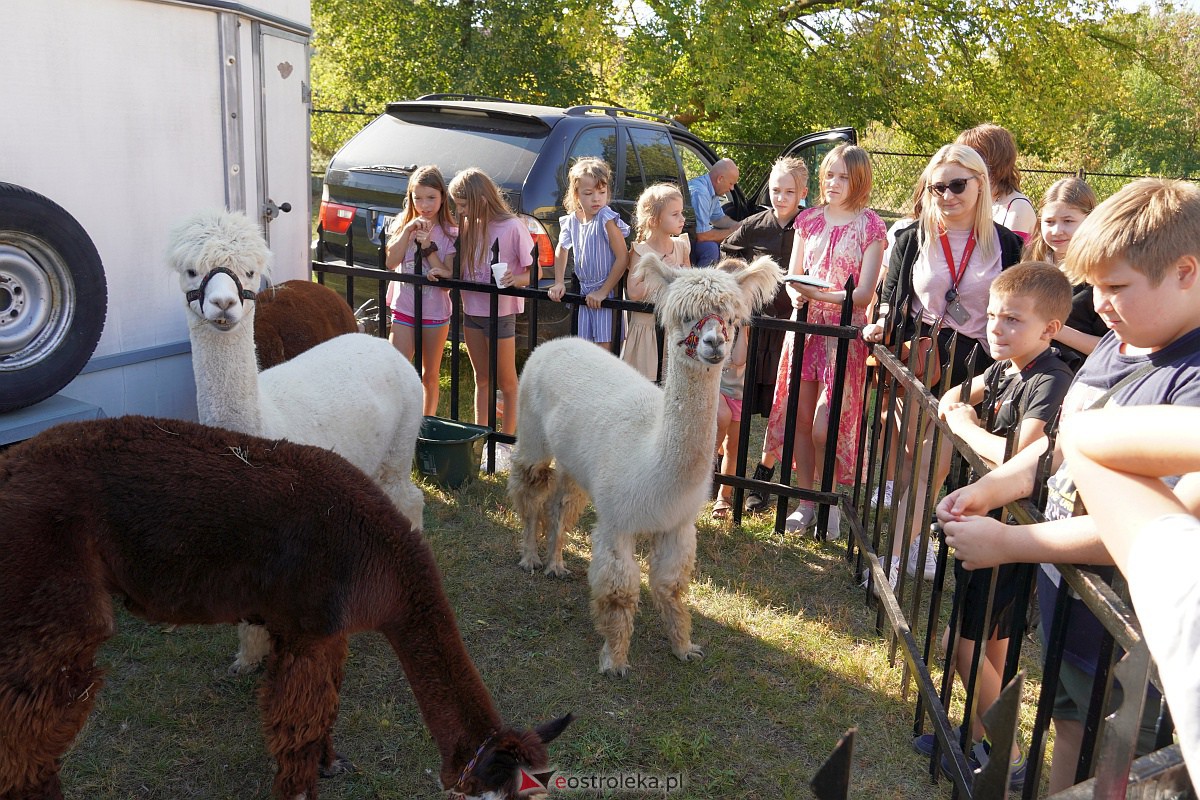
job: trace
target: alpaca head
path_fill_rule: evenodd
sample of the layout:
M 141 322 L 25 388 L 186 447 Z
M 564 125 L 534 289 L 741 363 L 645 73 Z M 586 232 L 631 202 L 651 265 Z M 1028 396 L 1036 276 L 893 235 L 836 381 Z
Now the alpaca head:
M 177 272 L 187 300 L 187 306 L 197 320 L 208 323 L 220 330 L 231 330 L 241 322 L 246 313 L 245 300 L 252 300 L 260 282 L 269 272 L 271 256 L 258 225 L 244 214 L 218 210 L 198 212 L 177 226 L 171 233 L 167 257 L 170 267 Z
M 667 344 L 700 363 L 716 367 L 725 361 L 734 326 L 743 324 L 773 296 L 780 282 L 780 268 L 771 258 L 762 257 L 749 264 L 739 259 L 724 259 L 714 268 L 677 268 L 666 265 L 661 259 L 651 255 L 643 257 L 640 266 L 650 280 L 661 283 L 665 288 L 658 295 L 656 307 L 659 322 L 665 330 Z
M 443 783 L 452 798 L 477 798 L 481 800 L 514 800 L 529 794 L 521 791 L 521 769 L 531 773 L 544 770 L 549 762 L 546 744 L 558 737 L 574 718 L 572 713 L 537 726 L 531 731 L 520 731 L 510 728 L 503 728 L 487 739 L 451 784 L 443 774 Z

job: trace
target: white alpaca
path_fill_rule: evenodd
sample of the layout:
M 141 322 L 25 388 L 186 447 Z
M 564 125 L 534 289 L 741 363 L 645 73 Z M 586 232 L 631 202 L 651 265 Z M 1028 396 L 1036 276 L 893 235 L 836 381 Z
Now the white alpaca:
M 374 478 L 416 530 L 423 528 L 423 492 L 411 482 L 411 471 L 422 412 L 422 384 L 415 370 L 386 340 L 364 334 L 349 333 L 324 342 L 283 363 L 259 373 L 254 344 L 254 291 L 269 269 L 271 255 L 255 223 L 243 215 L 219 210 L 197 213 L 173 230 L 167 257 L 185 293 L 200 423 L 269 438 L 278 438 L 331 449 Z M 269 650 L 269 639 L 264 628 L 244 624 L 239 627 L 240 648 L 230 671 L 245 672 L 255 668 Z
M 520 427 L 507 489 L 525 524 L 520 566 L 533 571 L 543 564 L 537 553 L 538 527 L 546 529 L 548 540 L 548 574 L 567 575 L 562 559 L 563 529 L 573 525 L 589 496 L 597 511 L 589 573 L 593 619 L 605 641 L 598 660 L 601 673 L 623 676 L 628 671 L 628 650 L 640 591 L 640 571 L 633 555 L 637 537 L 646 536 L 651 544 L 649 585 L 674 654 L 684 662 L 701 658 L 704 652 L 690 640 L 691 620 L 685 602 L 695 560 L 695 517 L 708 498 L 715 445 L 720 373 L 736 324 L 744 323 L 777 290 L 780 269 L 770 258 L 762 258 L 749 265 L 729 258 L 716 269 L 674 269 L 649 256 L 640 267 L 663 284 L 657 300 L 657 316 L 665 331 L 667 370 L 661 390 L 624 362 L 581 338 L 558 339 L 537 347 L 525 365 L 519 391 Z

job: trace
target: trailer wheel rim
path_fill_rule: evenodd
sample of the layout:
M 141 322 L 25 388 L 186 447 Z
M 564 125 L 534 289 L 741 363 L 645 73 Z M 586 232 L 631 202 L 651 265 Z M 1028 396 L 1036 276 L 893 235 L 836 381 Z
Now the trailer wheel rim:
M 69 336 L 75 304 L 75 288 L 69 266 L 55 249 L 36 237 L 17 231 L 0 231 L 0 372 L 25 369 L 55 352 Z

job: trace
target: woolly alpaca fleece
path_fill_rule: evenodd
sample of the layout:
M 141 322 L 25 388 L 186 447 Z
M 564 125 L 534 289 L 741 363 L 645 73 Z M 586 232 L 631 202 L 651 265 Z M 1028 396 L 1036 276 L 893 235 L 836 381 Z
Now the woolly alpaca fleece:
M 255 301 L 254 340 L 259 369 L 265 370 L 284 362 L 327 340 L 346 333 L 358 332 L 358 324 L 352 309 L 338 293 L 326 286 L 307 280 L 292 280 L 270 286 L 258 294 Z
M 441 783 L 470 796 L 516 798 L 516 765 L 545 768 L 548 743 L 571 721 L 569 715 L 529 732 L 505 727 L 463 644 L 429 546 L 367 477 L 343 459 L 323 449 L 264 439 L 178 420 L 125 417 L 60 425 L 0 455 L 0 560 L 5 564 L 0 597 L 0 798 L 60 798 L 59 761 L 89 715 L 104 678 L 94 661 L 97 650 L 114 633 L 113 592 L 134 613 L 153 622 L 189 624 L 231 623 L 248 617 L 264 623 L 274 642 L 259 696 L 267 748 L 278 764 L 273 793 L 279 798 L 316 800 L 318 774 L 333 775 L 350 766 L 333 748 L 332 735 L 350 633 L 378 630 L 393 647 L 441 755 Z
M 243 215 L 217 210 L 197 213 L 173 230 L 167 261 L 177 273 L 185 294 L 200 422 L 205 424 L 323 447 L 338 453 L 376 480 L 404 515 L 419 529 L 423 518 L 423 494 L 410 477 L 422 412 L 423 396 L 421 380 L 410 363 L 385 340 L 363 334 L 346 334 L 322 343 L 277 366 L 258 373 L 254 342 L 255 301 L 244 297 L 241 290 L 253 291 L 269 270 L 271 256 L 255 222 Z M 246 671 L 257 665 L 265 654 L 266 640 L 261 633 L 243 629 L 235 671 Z
M 648 256 L 640 266 L 664 286 L 655 310 L 666 332 L 667 372 L 661 390 L 631 366 L 581 339 L 557 339 L 536 348 L 523 370 L 518 405 L 522 420 L 507 489 L 525 524 L 520 566 L 532 570 L 543 566 L 536 547 L 539 527 L 548 535 L 546 574 L 567 575 L 562 559 L 563 529 L 573 526 L 589 496 L 598 512 L 589 571 L 593 616 L 605 643 L 600 653 L 600 672 L 623 676 L 628 669 L 627 652 L 640 591 L 640 573 L 633 554 L 636 538 L 645 535 L 650 543 L 650 582 L 653 599 L 664 619 L 672 651 L 683 661 L 701 658 L 703 652 L 690 641 L 690 618 L 685 602 L 695 558 L 695 517 L 707 498 L 715 443 L 720 374 L 734 329 L 775 294 L 780 268 L 767 257 L 750 264 L 730 258 L 714 269 L 676 269 Z

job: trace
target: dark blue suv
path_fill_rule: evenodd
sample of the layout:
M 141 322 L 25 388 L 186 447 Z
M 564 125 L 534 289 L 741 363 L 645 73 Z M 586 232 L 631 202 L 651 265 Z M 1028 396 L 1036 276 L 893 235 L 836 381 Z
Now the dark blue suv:
M 636 200 L 644 188 L 658 182 L 674 182 L 683 189 L 689 236 L 696 230 L 686 183 L 707 170 L 720 156 L 684 126 L 666 117 L 628 109 L 593 105 L 558 108 L 470 96 L 440 94 L 392 104 L 333 155 L 325 175 L 320 214 L 327 259 L 345 260 L 347 239 L 353 239 L 353 262 L 365 266 L 377 266 L 381 230 L 402 208 L 409 175 L 420 165 L 436 164 L 448 181 L 465 167 L 478 167 L 493 179 L 528 228 L 538 246 L 541 285 L 550 283 L 569 166 L 579 157 L 598 156 L 614 167 L 611 206 L 631 225 Z M 815 197 L 816 166 L 826 151 L 841 142 L 857 140 L 853 128 L 843 128 L 807 135 L 790 144 L 783 152 L 805 158 L 813 175 L 809 194 Z M 726 200 L 727 214 L 739 220 L 767 203 L 765 181 L 747 193 L 735 186 Z

